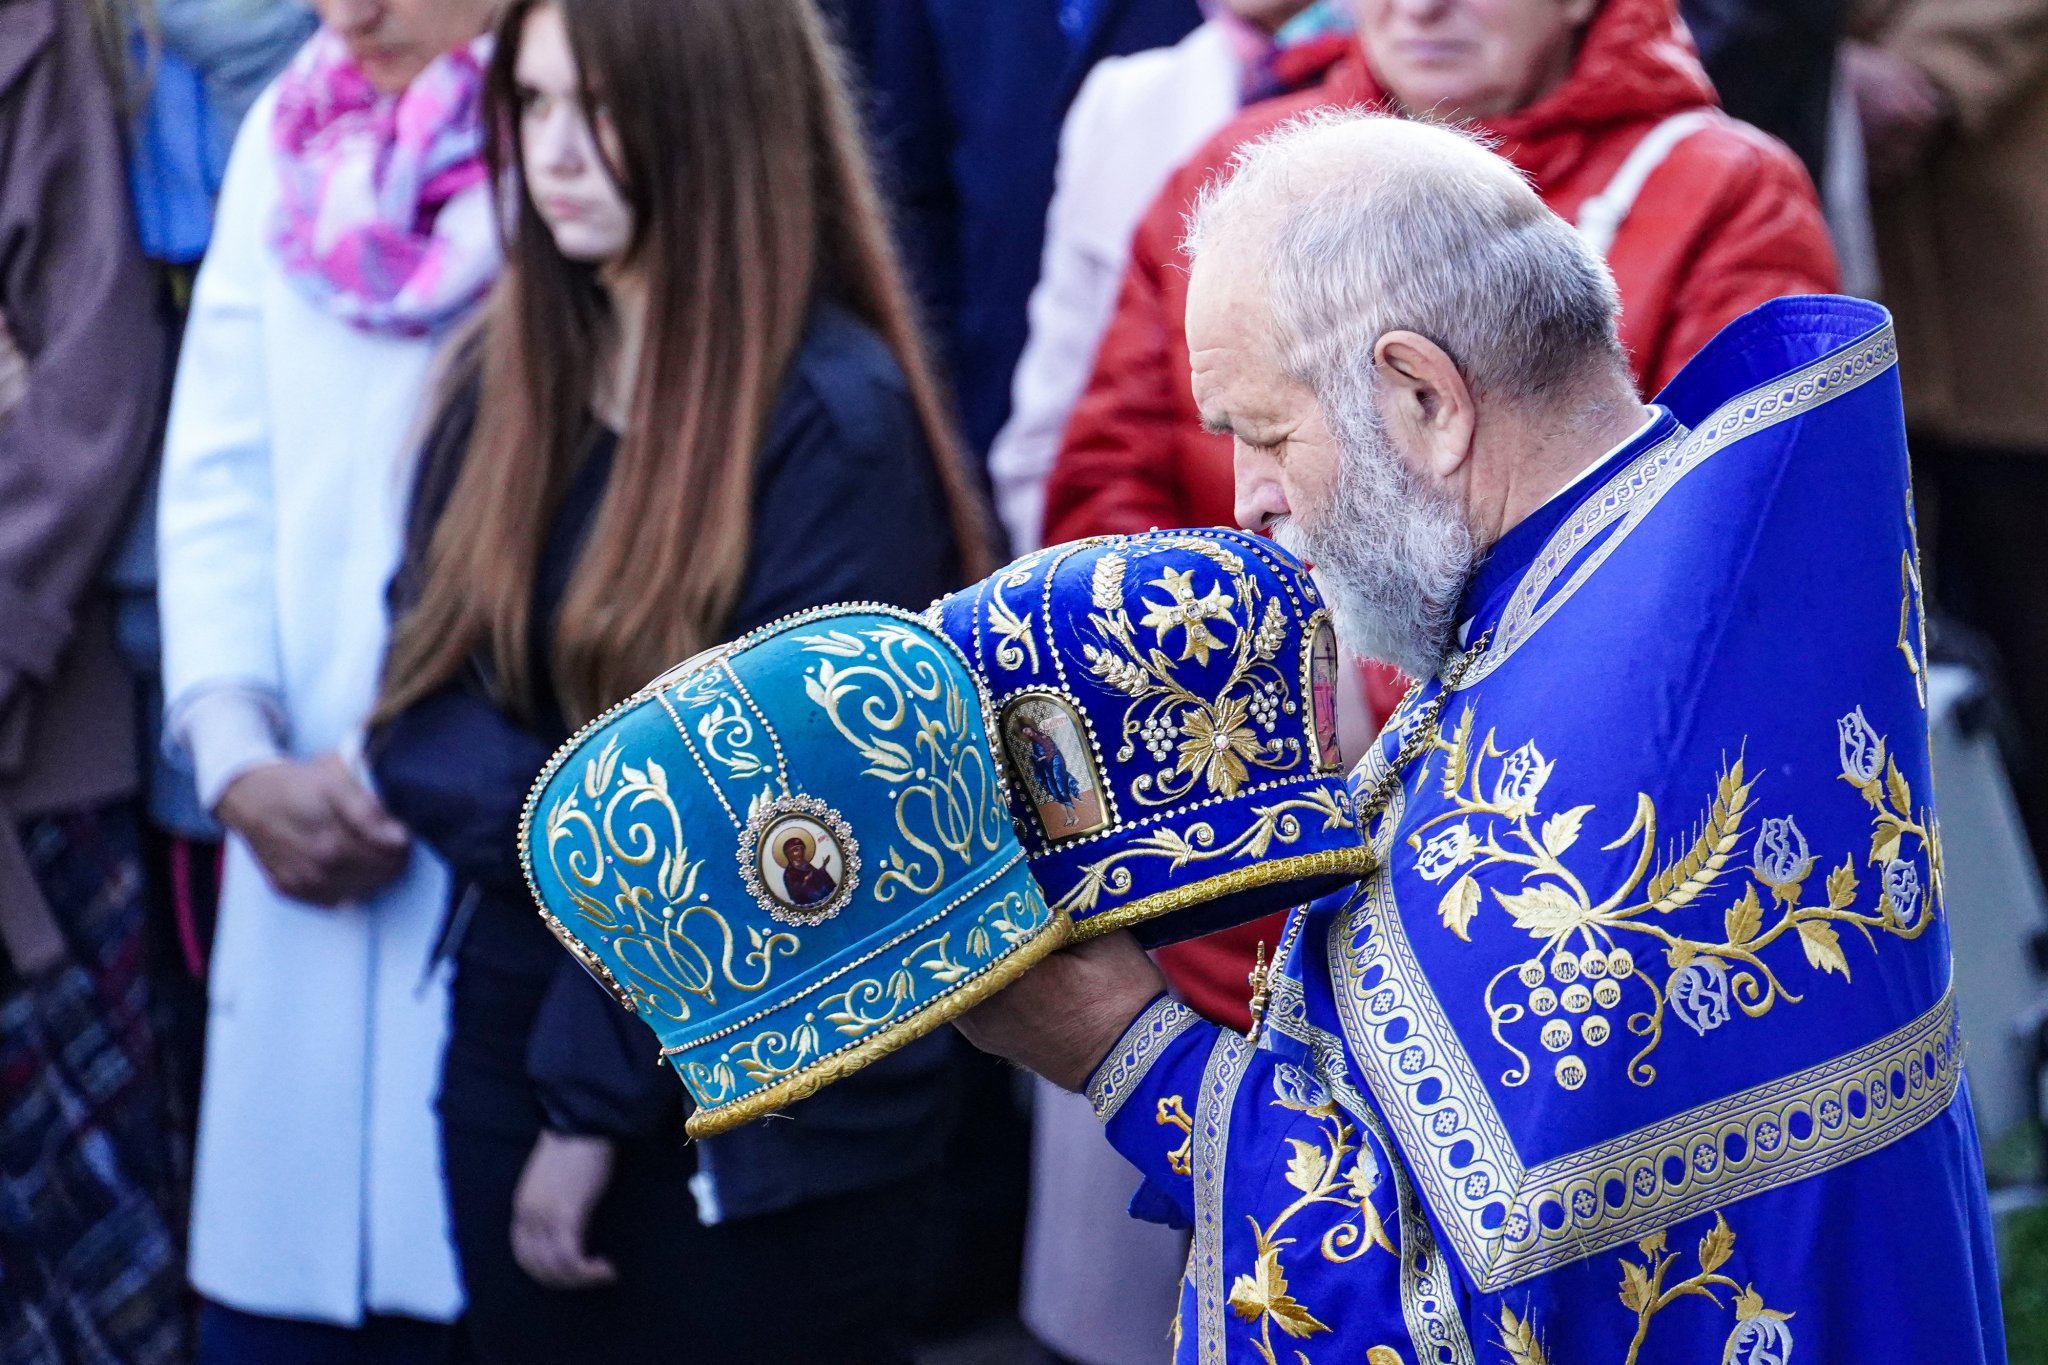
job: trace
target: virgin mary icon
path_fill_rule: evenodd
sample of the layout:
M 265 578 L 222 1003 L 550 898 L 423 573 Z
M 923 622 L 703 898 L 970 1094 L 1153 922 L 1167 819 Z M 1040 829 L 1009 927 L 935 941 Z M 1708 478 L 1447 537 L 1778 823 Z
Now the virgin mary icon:
M 858 866 L 857 847 L 843 820 L 821 802 L 801 797 L 775 803 L 755 817 L 750 859 L 742 859 L 759 903 L 777 918 L 790 923 L 813 923 L 833 915 L 852 891 Z

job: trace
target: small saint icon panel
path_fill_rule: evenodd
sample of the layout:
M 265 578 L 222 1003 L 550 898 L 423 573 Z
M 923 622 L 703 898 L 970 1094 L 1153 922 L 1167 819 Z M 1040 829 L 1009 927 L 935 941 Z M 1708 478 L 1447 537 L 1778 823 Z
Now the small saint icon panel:
M 1049 844 L 1098 832 L 1111 823 L 1093 750 L 1084 724 L 1074 706 L 1054 693 L 1036 692 L 1014 697 L 1005 708 L 1001 728 L 1012 766 L 1028 797 Z
M 844 819 L 823 802 L 803 795 L 766 802 L 749 820 L 741 845 L 742 872 L 757 902 L 777 920 L 794 925 L 814 924 L 835 916 L 858 885 L 859 847 Z
M 1343 758 L 1339 741 L 1338 706 L 1337 696 L 1340 661 L 1335 632 L 1326 614 L 1319 612 L 1306 659 L 1306 691 L 1311 709 L 1318 772 L 1333 773 L 1343 770 Z

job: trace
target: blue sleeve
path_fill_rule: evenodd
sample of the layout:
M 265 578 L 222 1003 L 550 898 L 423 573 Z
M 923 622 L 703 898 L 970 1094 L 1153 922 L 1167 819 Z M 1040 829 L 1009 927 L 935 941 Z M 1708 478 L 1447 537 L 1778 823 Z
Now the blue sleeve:
M 1131 1203 L 1132 1216 L 1185 1229 L 1193 1219 L 1192 1129 L 1205 1067 L 1224 1030 L 1163 994 L 1136 1018 L 1088 1080 L 1085 1091 L 1112 1144 L 1143 1175 L 1143 1183 Z

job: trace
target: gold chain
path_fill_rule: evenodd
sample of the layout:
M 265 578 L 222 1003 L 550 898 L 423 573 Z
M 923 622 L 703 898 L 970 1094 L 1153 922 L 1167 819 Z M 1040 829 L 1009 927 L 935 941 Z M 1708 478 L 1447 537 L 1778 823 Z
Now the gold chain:
M 1415 726 L 1376 786 L 1359 808 L 1359 822 L 1361 830 L 1369 828 L 1371 821 L 1384 812 L 1402 783 L 1404 768 L 1437 743 L 1441 715 L 1450 698 L 1472 666 L 1485 651 L 1492 635 L 1489 630 L 1461 656 L 1444 676 L 1444 688 L 1426 705 L 1420 724 Z M 1421 689 L 1424 683 L 1418 680 L 1403 701 L 1403 706 Z

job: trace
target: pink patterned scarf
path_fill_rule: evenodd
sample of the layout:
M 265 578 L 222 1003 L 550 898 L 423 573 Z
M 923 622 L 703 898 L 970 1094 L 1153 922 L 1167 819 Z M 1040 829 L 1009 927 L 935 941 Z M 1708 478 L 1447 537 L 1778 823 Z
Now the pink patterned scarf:
M 359 329 L 406 336 L 428 336 L 460 317 L 481 297 L 498 271 L 500 253 L 482 150 L 482 91 L 491 42 L 487 36 L 436 59 L 397 96 L 377 92 L 336 34 L 322 28 L 296 57 L 280 81 L 273 131 L 282 192 L 271 241 L 288 276 L 312 301 Z

